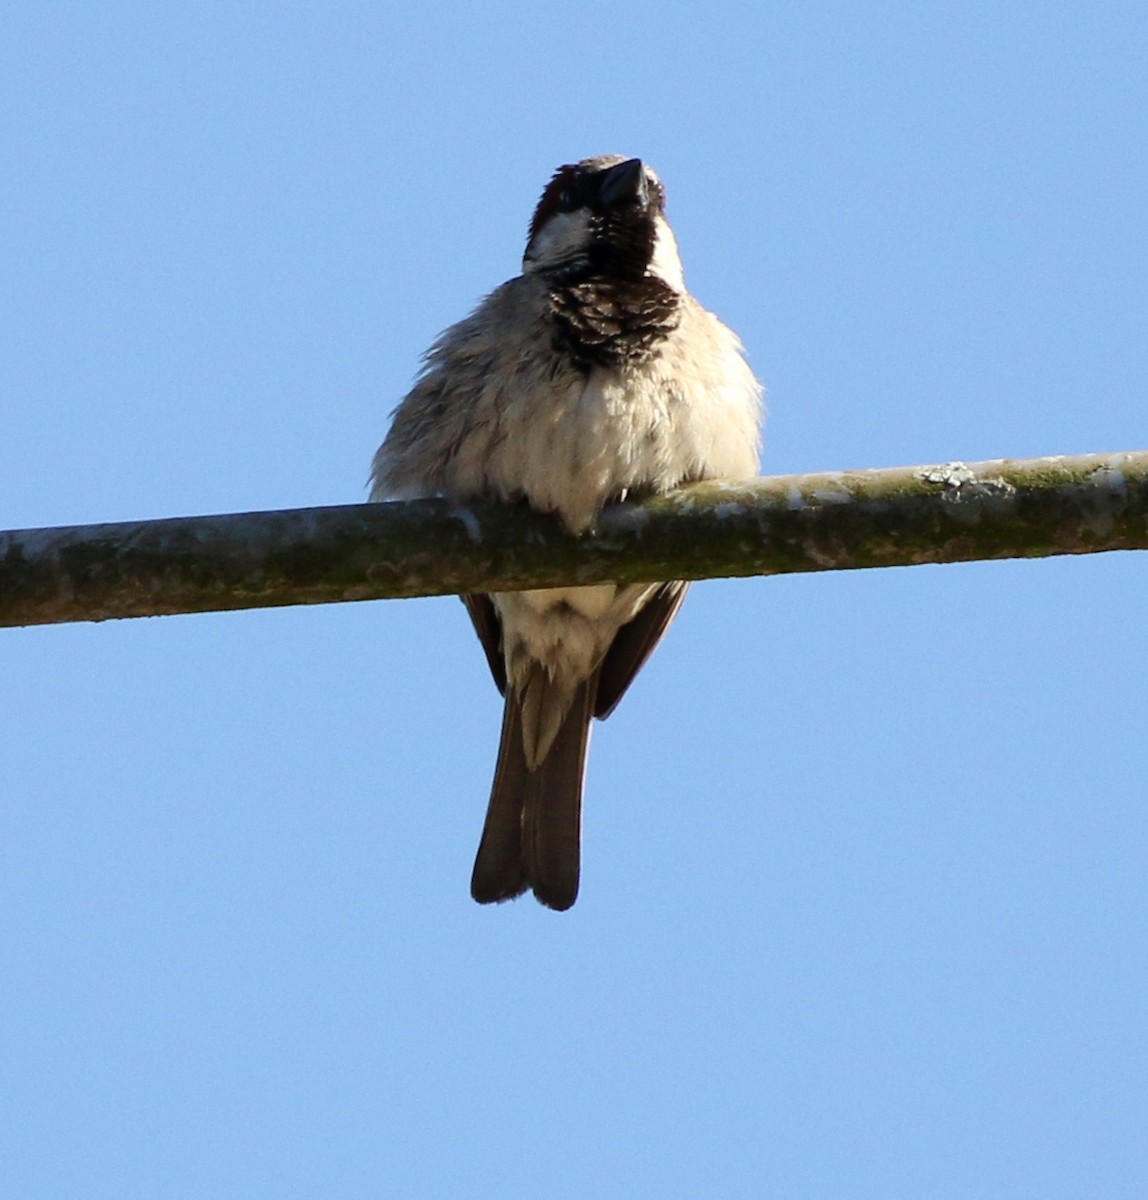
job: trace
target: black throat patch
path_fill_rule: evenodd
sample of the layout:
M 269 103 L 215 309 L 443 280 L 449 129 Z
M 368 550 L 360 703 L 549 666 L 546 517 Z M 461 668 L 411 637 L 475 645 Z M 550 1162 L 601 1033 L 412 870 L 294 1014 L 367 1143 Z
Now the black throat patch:
M 656 277 L 645 276 L 633 280 L 596 278 L 552 287 L 550 294 L 553 343 L 556 349 L 569 355 L 584 370 L 594 365 L 615 365 L 643 360 L 654 353 L 660 341 L 676 328 L 680 321 L 680 295 Z

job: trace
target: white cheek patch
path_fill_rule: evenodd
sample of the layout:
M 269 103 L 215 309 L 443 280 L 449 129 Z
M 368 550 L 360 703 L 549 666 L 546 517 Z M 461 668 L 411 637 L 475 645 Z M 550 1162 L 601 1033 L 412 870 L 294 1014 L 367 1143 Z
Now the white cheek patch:
M 656 277 L 678 292 L 685 292 L 684 274 L 675 237 L 667 221 L 660 215 L 655 218 L 655 238 L 653 252 L 647 273 Z
M 547 220 L 534 236 L 527 247 L 523 263 L 524 272 L 552 269 L 559 265 L 575 262 L 585 256 L 590 240 L 590 214 L 585 208 L 569 213 L 559 213 Z

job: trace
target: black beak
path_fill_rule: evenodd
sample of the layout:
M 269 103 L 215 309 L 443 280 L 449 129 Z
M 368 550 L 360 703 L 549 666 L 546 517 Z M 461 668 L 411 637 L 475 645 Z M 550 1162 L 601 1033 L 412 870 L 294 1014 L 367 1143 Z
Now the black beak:
M 602 177 L 599 194 L 602 205 L 607 209 L 620 207 L 629 203 L 636 203 L 644 206 L 648 201 L 648 191 L 644 166 L 640 158 L 632 158 L 609 168 Z

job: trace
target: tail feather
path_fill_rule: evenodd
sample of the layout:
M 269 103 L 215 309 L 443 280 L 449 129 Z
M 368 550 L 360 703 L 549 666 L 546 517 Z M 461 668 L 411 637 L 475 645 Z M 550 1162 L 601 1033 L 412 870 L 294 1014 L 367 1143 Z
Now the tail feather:
M 556 910 L 568 909 L 575 901 L 579 890 L 581 822 L 584 773 L 589 740 L 591 711 L 591 684 L 588 680 L 580 685 L 544 759 L 529 779 L 523 811 L 523 854 L 527 875 L 538 901 Z
M 568 909 L 577 898 L 580 872 L 580 834 L 583 781 L 595 684 L 593 678 L 579 684 L 543 758 L 532 771 L 528 766 L 523 736 L 522 698 L 513 688 L 508 692 L 497 768 L 483 834 L 472 877 L 471 889 L 474 899 L 484 904 L 509 899 L 531 887 L 540 902 L 556 910 Z
M 513 692 L 508 692 L 505 703 L 501 740 L 494 780 L 483 831 L 472 874 L 471 895 L 478 903 L 492 903 L 511 899 L 523 893 L 529 887 L 522 850 L 523 805 L 530 778 L 526 764 L 522 733 L 521 706 Z

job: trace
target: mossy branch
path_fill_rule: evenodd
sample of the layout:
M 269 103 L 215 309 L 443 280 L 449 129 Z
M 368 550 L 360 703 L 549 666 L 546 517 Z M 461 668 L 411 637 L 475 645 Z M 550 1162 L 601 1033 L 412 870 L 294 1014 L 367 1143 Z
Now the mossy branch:
M 578 539 L 563 532 L 554 519 L 517 506 L 461 505 L 438 500 L 234 514 L 0 533 L 0 625 L 14 626 L 222 610 L 625 581 L 742 576 L 1148 549 L 1148 451 L 800 475 L 692 485 L 673 494 L 607 510 L 594 534 Z

